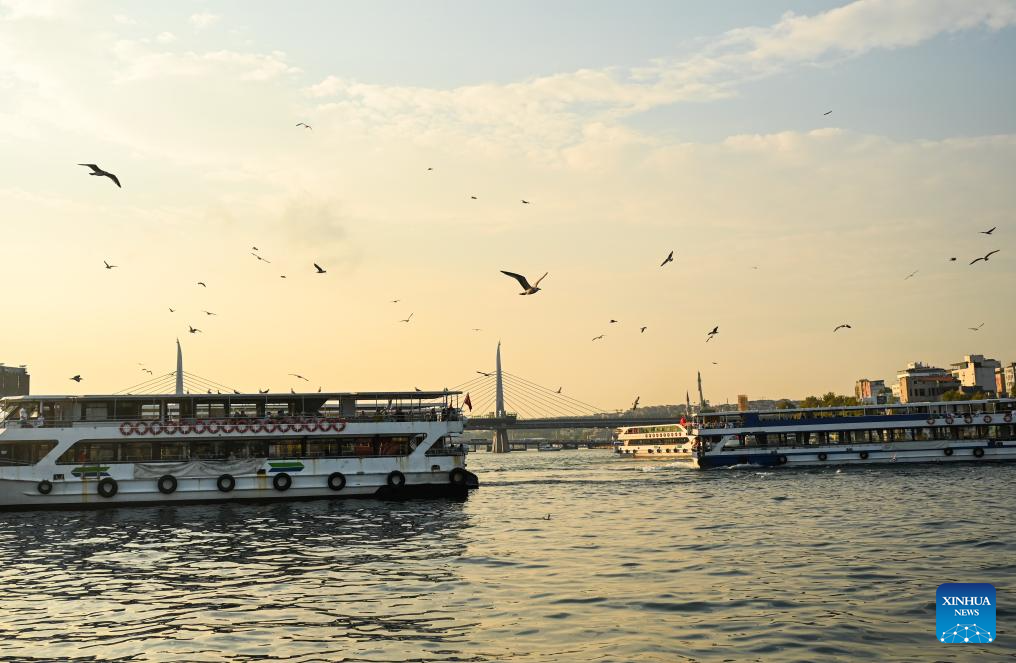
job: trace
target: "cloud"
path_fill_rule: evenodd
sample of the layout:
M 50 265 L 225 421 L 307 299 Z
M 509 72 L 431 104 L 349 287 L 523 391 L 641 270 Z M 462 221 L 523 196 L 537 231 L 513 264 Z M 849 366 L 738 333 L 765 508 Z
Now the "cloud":
M 115 23 L 122 25 L 133 25 L 138 24 L 136 20 L 128 16 L 121 14 L 117 14 L 112 17 Z
M 158 34 L 155 39 L 158 43 L 165 44 L 173 43 L 176 39 L 176 37 L 172 32 L 165 31 Z
M 121 40 L 114 45 L 113 51 L 122 64 L 117 73 L 117 81 L 123 83 L 165 77 L 202 77 L 217 73 L 224 73 L 240 80 L 251 81 L 263 81 L 289 74 L 299 73 L 299 69 L 287 63 L 285 53 L 278 51 L 267 54 L 249 53 L 226 50 L 199 52 L 152 51 L 143 41 Z M 170 33 L 163 33 L 156 41 L 165 42 L 164 35 L 170 40 L 175 39 Z
M 66 17 L 70 12 L 71 0 L 0 0 L 0 20 L 39 19 L 52 19 Z
M 201 30 L 206 29 L 215 23 L 218 22 L 221 17 L 218 15 L 207 12 L 192 14 L 189 19 L 190 22 L 196 29 Z

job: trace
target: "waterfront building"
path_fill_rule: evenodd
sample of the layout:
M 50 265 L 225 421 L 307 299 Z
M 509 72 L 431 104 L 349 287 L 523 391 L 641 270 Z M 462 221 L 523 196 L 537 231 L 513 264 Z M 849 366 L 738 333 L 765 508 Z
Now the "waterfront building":
M 748 395 L 744 394 L 740 394 L 737 396 L 738 410 L 741 411 L 747 411 L 749 407 Z
M 885 398 L 882 392 L 885 390 L 885 380 L 870 380 L 862 377 L 855 384 L 855 396 L 860 403 L 870 404 L 885 403 Z
M 962 362 L 951 364 L 952 368 L 951 372 L 960 382 L 962 386 L 971 388 L 975 391 L 981 391 L 988 394 L 996 394 L 995 369 L 1001 367 L 1001 363 L 994 359 L 987 359 L 982 355 L 966 355 Z
M 1005 392 L 1012 397 L 1016 392 L 1016 361 L 1002 367 L 1004 378 L 1004 384 Z
M 923 402 L 939 400 L 946 392 L 959 390 L 962 385 L 960 379 L 944 369 L 923 364 L 922 362 L 910 362 L 906 368 L 897 373 L 898 389 L 898 398 L 901 403 Z M 893 394 L 897 397 L 897 389 L 893 389 Z
M 29 395 L 29 389 L 30 377 L 25 366 L 11 367 L 0 364 L 0 397 Z
M 1003 366 L 995 369 L 995 378 L 996 392 L 999 397 L 1005 397 L 1009 394 L 1005 384 L 1005 375 Z

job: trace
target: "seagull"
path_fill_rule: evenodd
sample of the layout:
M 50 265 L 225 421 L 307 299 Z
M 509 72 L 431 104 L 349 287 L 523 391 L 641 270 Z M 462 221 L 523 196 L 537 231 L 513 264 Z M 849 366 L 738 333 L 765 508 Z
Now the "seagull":
M 603 336 L 602 334 L 598 336 L 593 338 L 592 341 L 594 341 L 599 340 L 604 338 L 604 334 Z
M 259 248 L 255 246 L 253 246 L 251 247 L 253 251 L 259 251 Z
M 406 319 L 401 320 L 401 322 L 408 323 L 411 319 L 413 317 L 414 313 L 411 313 L 409 317 Z
M 197 282 L 197 285 L 199 285 L 203 287 L 207 288 L 207 285 L 203 282 Z
M 981 258 L 977 258 L 968 264 L 972 265 L 977 262 L 982 260 L 984 261 L 988 261 L 991 255 L 995 254 L 996 253 L 1000 251 L 998 250 L 993 250 Z
M 241 392 L 239 391 L 234 389 L 233 392 L 235 394 L 240 394 Z
M 984 325 L 983 321 L 981 324 L 976 327 L 971 327 L 967 329 L 969 329 L 976 332 L 977 330 L 978 332 L 980 328 L 984 326 Z
M 563 387 L 559 387 L 558 390 L 554 393 L 561 394 Z
M 642 326 L 640 329 L 640 333 L 644 333 L 647 328 L 647 326 Z
M 822 115 L 826 116 L 832 113 L 832 110 L 830 110 L 826 112 Z
M 76 165 L 88 167 L 92 169 L 91 176 L 103 176 L 108 177 L 120 188 L 122 188 L 118 178 L 113 174 L 103 170 L 95 164 L 80 163 Z
M 610 319 L 609 322 L 611 324 L 618 323 L 619 321 L 615 319 Z
M 476 373 L 477 373 L 485 377 L 489 377 L 493 375 L 493 373 L 485 372 L 477 370 Z
M 305 381 L 309 382 L 309 380 L 303 376 L 298 374 L 290 373 L 289 375 Z
M 260 261 L 263 261 L 267 263 L 271 264 L 271 261 L 269 261 L 256 253 L 251 252 L 251 256 L 252 255 Z
M 316 263 L 313 263 L 314 266 L 317 274 L 324 274 L 328 272 L 320 266 Z
M 189 325 L 189 332 L 192 334 L 197 333 L 202 331 Z
M 295 124 L 296 128 L 301 126 L 309 130 L 313 130 L 311 126 L 303 122 L 302 122 Z
M 958 259 L 955 257 L 950 257 L 949 261 L 955 261 Z
M 119 266 L 109 264 L 108 262 L 104 260 L 104 264 L 106 269 L 109 270 L 117 267 Z
M 530 202 L 526 200 L 522 199 L 521 202 L 524 204 L 530 204 Z
M 211 316 L 218 315 L 215 313 L 210 311 L 204 310 L 203 311 L 206 315 Z
M 174 313 L 175 313 L 175 309 L 168 307 L 169 312 Z
M 673 261 L 673 259 L 674 251 L 670 251 L 670 252 L 663 262 L 660 264 L 660 268 L 664 266 L 668 263 Z
M 541 519 L 546 520 L 548 521 L 551 520 L 551 516 L 552 515 L 548 514 Z
M 265 389 L 263 390 L 259 389 L 258 392 L 260 394 L 265 394 L 269 392 L 269 389 Z
M 915 270 L 906 276 L 904 280 L 907 280 L 911 278 L 917 274 L 919 270 Z
M 705 342 L 709 342 L 714 336 L 718 334 L 718 326 L 715 326 L 707 335 L 707 341 Z
M 844 324 L 846 323 L 836 326 L 833 331 L 834 333 L 840 329 L 843 328 L 852 329 L 851 325 L 849 324 Z
M 477 332 L 481 332 L 484 331 L 480 328 L 472 328 L 472 331 Z
M 291 387 L 290 392 L 291 394 L 295 394 L 296 393 L 294 389 L 292 388 Z
M 153 374 L 153 371 L 147 368 L 142 368 L 141 370 L 148 373 L 149 374 Z
M 284 278 L 283 279 L 287 278 L 286 275 L 280 275 L 280 278 Z
M 985 231 L 980 231 L 980 234 L 990 235 L 996 230 L 997 226 Z
M 399 299 L 395 299 L 397 300 L 391 300 L 391 303 L 398 303 L 402 300 Z
M 69 379 L 79 383 L 81 382 L 83 378 L 79 375 L 75 375 Z
M 422 390 L 417 387 L 414 387 L 414 390 L 417 392 L 421 392 Z
M 636 410 L 639 404 L 640 398 L 641 397 L 637 396 L 631 408 L 632 411 Z
M 477 200 L 477 197 L 475 196 L 471 196 L 469 197 L 473 200 Z
M 541 290 L 538 286 L 541 281 L 550 273 L 546 273 L 538 279 L 534 284 L 530 285 L 526 278 L 522 275 L 502 270 L 500 271 L 502 273 L 516 279 L 520 284 L 524 291 L 518 294 L 523 295 L 531 295 Z
M 433 171 L 433 167 L 429 167 L 428 166 L 427 171 Z

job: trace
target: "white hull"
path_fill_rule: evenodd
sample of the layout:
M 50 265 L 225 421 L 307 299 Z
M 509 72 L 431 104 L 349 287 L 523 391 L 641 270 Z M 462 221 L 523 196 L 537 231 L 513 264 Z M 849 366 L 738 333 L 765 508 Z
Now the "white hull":
M 903 463 L 938 463 L 1016 461 L 1016 442 L 996 443 L 984 440 L 903 442 L 890 444 L 829 445 L 818 447 L 733 448 L 715 452 L 709 452 L 693 459 L 695 466 L 703 468 L 748 465 L 771 467 L 809 467 Z

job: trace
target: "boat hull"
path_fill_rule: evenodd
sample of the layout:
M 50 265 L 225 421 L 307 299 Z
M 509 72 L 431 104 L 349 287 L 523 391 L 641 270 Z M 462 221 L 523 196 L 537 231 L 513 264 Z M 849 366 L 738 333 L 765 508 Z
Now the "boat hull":
M 860 444 L 847 447 L 832 445 L 812 448 L 790 447 L 739 449 L 726 449 L 716 452 L 708 452 L 692 461 L 702 469 L 747 465 L 784 468 L 905 463 L 928 463 L 1016 461 L 1016 442 L 1002 442 L 967 440 L 953 444 L 920 442 L 898 443 L 894 445 L 874 444 Z

